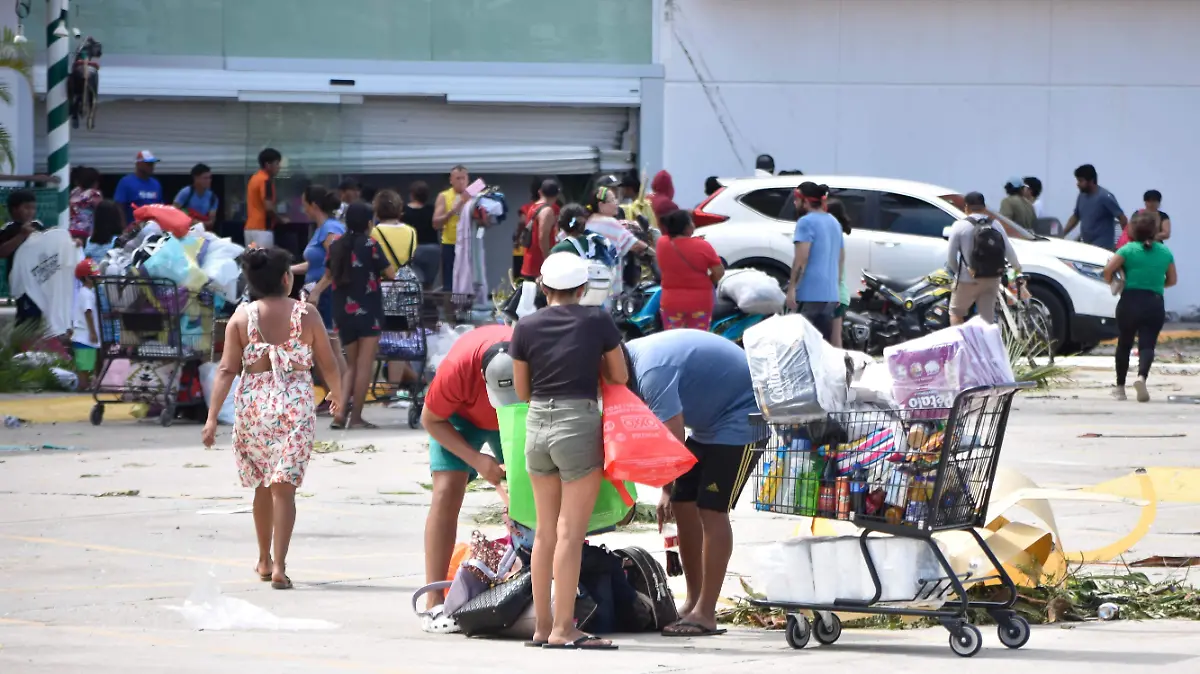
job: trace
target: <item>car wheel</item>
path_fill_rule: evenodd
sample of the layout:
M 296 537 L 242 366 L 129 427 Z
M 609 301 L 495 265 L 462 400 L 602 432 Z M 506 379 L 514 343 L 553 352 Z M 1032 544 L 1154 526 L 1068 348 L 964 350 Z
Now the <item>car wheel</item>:
M 752 258 L 737 262 L 729 268 L 734 269 L 756 269 L 765 273 L 773 278 L 779 283 L 781 288 L 785 288 L 789 281 L 790 269 L 786 269 L 776 261 L 760 258 Z
M 1042 283 L 1030 282 L 1029 289 L 1034 301 L 1044 306 L 1049 317 L 1049 325 L 1048 329 L 1055 353 L 1061 353 L 1067 344 L 1069 321 L 1069 316 L 1065 305 L 1056 292 Z

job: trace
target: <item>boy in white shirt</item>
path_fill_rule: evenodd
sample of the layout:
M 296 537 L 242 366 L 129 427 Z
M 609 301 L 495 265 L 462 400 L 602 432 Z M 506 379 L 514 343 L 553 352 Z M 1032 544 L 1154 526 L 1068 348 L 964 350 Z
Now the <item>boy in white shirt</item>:
M 80 283 L 75 290 L 73 320 L 71 337 L 75 363 L 81 389 L 85 390 L 90 387 L 90 378 L 96 367 L 97 353 L 100 343 L 98 325 L 98 315 L 94 277 L 98 276 L 99 272 L 94 260 L 86 259 L 76 265 L 75 274 Z

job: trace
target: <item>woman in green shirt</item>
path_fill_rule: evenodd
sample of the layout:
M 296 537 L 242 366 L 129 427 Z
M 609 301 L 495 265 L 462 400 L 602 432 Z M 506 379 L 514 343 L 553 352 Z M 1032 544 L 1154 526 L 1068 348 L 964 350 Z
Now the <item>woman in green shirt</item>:
M 1136 335 L 1138 343 L 1139 355 L 1138 377 L 1134 384 L 1138 402 L 1148 402 L 1150 398 L 1145 385 L 1154 356 L 1157 339 L 1165 323 L 1164 289 L 1176 285 L 1177 278 L 1173 255 L 1164 244 L 1156 240 L 1158 221 L 1154 214 L 1142 212 L 1136 215 L 1129 225 L 1132 241 L 1117 250 L 1104 269 L 1104 279 L 1111 283 L 1118 272 L 1124 272 L 1124 284 L 1116 311 L 1116 318 L 1119 334 L 1116 351 L 1116 386 L 1112 394 L 1119 400 L 1126 400 L 1125 387 L 1130 355 Z

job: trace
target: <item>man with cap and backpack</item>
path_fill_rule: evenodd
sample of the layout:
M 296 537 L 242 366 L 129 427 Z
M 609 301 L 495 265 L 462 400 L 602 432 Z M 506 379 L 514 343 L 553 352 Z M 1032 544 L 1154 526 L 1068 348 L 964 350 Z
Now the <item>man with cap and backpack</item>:
M 973 305 L 981 318 L 993 324 L 1001 280 L 1009 264 L 1019 272 L 1019 262 L 1003 226 L 991 216 L 986 207 L 984 196 L 978 192 L 970 192 L 965 198 L 967 216 L 952 226 L 949 239 L 948 268 L 956 279 L 950 302 L 951 324 L 956 325 L 963 323 Z

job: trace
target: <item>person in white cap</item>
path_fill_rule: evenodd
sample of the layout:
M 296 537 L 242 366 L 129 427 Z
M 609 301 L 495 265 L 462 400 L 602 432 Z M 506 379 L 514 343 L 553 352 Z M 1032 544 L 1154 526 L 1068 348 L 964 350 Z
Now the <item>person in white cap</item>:
M 113 200 L 123 208 L 128 222 L 133 222 L 135 209 L 143 205 L 164 203 L 163 190 L 158 180 L 153 177 L 155 165 L 160 161 L 150 150 L 141 150 L 136 157 L 135 172 L 122 177 L 118 184 L 114 193 Z
M 539 525 L 536 530 L 531 563 L 536 626 L 532 642 L 545 648 L 607 650 L 617 648 L 610 641 L 582 633 L 575 624 L 574 609 L 584 540 L 601 484 L 604 461 L 601 411 L 597 395 L 601 375 L 609 383 L 624 385 L 628 380 L 628 369 L 621 346 L 621 334 L 610 314 L 600 307 L 579 305 L 589 279 L 588 263 L 578 255 L 562 252 L 550 254 L 542 264 L 539 282 L 548 302 L 546 307 L 522 319 L 514 329 L 510 347 L 513 387 L 519 399 L 529 401 L 525 454 Z M 551 602 L 551 580 L 559 589 Z

